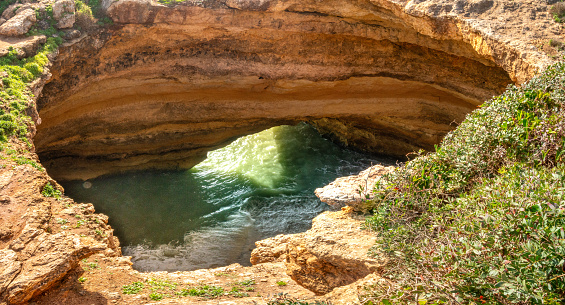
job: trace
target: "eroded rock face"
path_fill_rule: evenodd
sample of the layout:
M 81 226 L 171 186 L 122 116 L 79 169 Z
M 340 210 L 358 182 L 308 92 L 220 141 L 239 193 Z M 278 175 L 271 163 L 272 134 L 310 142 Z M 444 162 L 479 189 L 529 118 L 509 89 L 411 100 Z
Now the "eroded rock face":
M 168 7 L 145 1 L 102 1 L 117 25 L 65 45 L 52 69 L 53 77 L 38 102 L 41 118 L 30 108 L 34 122 L 41 123 L 36 143 L 56 177 L 88 177 L 128 168 L 189 166 L 204 156 L 206 152 L 237 137 L 279 124 L 307 121 L 344 144 L 379 152 L 399 153 L 432 146 L 459 120 L 484 99 L 502 90 L 507 83 L 524 81 L 552 61 L 536 50 L 534 41 L 547 41 L 560 31 L 547 15 L 548 5 L 532 0 L 496 1 L 406 0 L 316 1 L 233 0 L 200 2 L 193 6 Z M 60 188 L 46 173 L 28 164 L 20 165 L 10 156 L 0 151 L 0 300 L 19 304 L 53 287 L 70 272 L 80 258 L 96 252 L 119 268 L 91 272 L 101 283 L 93 281 L 91 290 L 113 300 L 120 289 L 109 291 L 114 273 L 131 275 L 135 273 L 120 255 L 119 244 L 104 216 L 95 214 L 92 205 L 78 204 L 67 198 L 60 200 L 40 195 L 47 182 Z M 378 271 L 385 262 L 366 256 L 375 239 L 369 233 L 358 229 L 362 220 L 330 212 L 317 218 L 311 231 L 260 242 L 255 257 L 256 263 L 284 260 L 290 276 L 319 294 L 334 290 L 330 296 L 349 304 L 354 290 L 378 280 Z M 4 10 L 2 27 L 32 6 L 28 4 Z M 58 290 L 51 299 L 52 304 L 60 304 L 70 291 Z M 32 86 L 35 94 L 40 95 L 43 79 Z M 125 304 L 139 304 L 140 299 L 132 296 Z M 20 33 L 26 29 L 28 20 L 22 19 Z M 76 277 L 64 280 L 72 287 Z M 278 273 L 267 281 L 273 286 Z M 34 153 L 28 159 L 38 162 Z M 79 226 L 78 219 L 89 220 Z M 59 170 L 78 172 L 69 175 Z M 265 267 L 264 274 L 274 274 Z M 199 274 L 190 277 L 202 280 Z M 158 276 L 178 276 L 162 273 Z
M 41 192 L 48 183 L 60 188 L 44 171 L 28 164 L 19 165 L 3 151 L 0 163 L 0 299 L 12 304 L 21 304 L 56 285 L 69 271 L 76 267 L 80 259 L 101 251 L 108 256 L 121 255 L 119 244 L 113 234 L 113 230 L 104 223 L 105 216 L 93 214 L 94 210 L 92 205 L 78 205 L 68 198 L 45 197 Z M 27 152 L 26 157 L 38 161 L 33 154 Z M 11 143 L 15 148 L 23 144 Z
M 257 248 L 251 253 L 251 263 L 256 264 L 267 262 L 275 262 L 284 259 L 288 275 L 300 285 L 318 294 L 325 294 L 338 287 L 350 284 L 382 268 L 386 262 L 384 259 L 374 258 L 368 254 L 369 249 L 374 246 L 376 237 L 367 231 L 361 230 L 361 226 L 364 220 L 363 216 L 352 213 L 352 208 L 344 208 L 344 211 L 332 212 L 325 212 L 313 219 L 312 228 L 306 232 L 288 235 L 283 235 L 257 242 Z
M 0 28 L 0 35 L 13 36 L 20 36 L 26 34 L 29 30 L 35 23 L 37 21 L 35 11 L 31 8 L 24 10 L 19 12 L 1 25 Z
M 235 138 L 278 125 L 308 121 L 325 134 L 346 145 L 371 152 L 399 156 L 418 149 L 430 149 L 469 112 L 486 99 L 502 91 L 510 83 L 532 73 L 537 68 L 532 65 L 499 66 L 497 58 L 481 35 L 460 27 L 462 21 L 409 14 L 413 9 L 391 1 L 226 1 L 204 1 L 201 5 L 168 7 L 147 1 L 121 0 L 110 5 L 108 12 L 117 25 L 61 49 L 53 70 L 53 76 L 37 103 L 43 123 L 39 126 L 35 142 L 43 162 L 55 178 L 64 179 L 90 178 L 109 172 L 147 168 L 188 168 L 201 161 L 209 151 L 227 144 Z

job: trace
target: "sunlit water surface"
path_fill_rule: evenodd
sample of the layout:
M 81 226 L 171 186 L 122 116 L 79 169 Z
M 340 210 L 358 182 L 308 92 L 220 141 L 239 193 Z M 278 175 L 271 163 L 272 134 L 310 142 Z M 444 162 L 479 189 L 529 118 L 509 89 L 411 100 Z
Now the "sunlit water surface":
M 253 135 L 240 138 L 228 146 L 209 153 L 207 159 L 190 170 L 178 171 L 146 171 L 102 177 L 85 182 L 81 181 L 62 182 L 67 194 L 78 202 L 93 202 L 97 211 L 110 216 L 109 221 L 121 242 L 124 255 L 132 256 L 135 269 L 143 271 L 160 271 L 193 270 L 227 265 L 233 263 L 249 265 L 250 254 L 255 241 L 283 233 L 294 233 L 307 230 L 311 225 L 311 219 L 329 207 L 314 196 L 315 188 L 323 186 L 337 177 L 359 172 L 372 164 L 391 162 L 341 148 L 320 136 L 311 126 L 303 123 L 296 126 L 278 126 Z

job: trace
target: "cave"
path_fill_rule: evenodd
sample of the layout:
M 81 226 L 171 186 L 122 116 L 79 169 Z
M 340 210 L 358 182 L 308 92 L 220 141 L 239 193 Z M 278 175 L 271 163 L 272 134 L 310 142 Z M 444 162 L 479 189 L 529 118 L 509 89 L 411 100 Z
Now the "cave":
M 150 13 L 113 15 L 112 6 L 107 13 L 117 22 L 110 27 L 85 36 L 60 48 L 59 54 L 51 69 L 52 75 L 37 101 L 40 120 L 34 142 L 42 163 L 54 179 L 90 179 L 101 175 L 132 170 L 189 168 L 205 159 L 207 152 L 226 145 L 239 137 L 280 125 L 308 122 L 322 134 L 345 146 L 371 153 L 398 157 L 421 149 L 430 150 L 471 111 L 487 99 L 501 92 L 516 79 L 517 71 L 510 73 L 495 63 L 492 57 L 481 54 L 467 41 L 452 33 L 454 26 L 450 20 L 407 20 L 398 12 L 361 1 L 355 4 L 363 15 L 310 13 L 306 8 L 291 7 L 279 10 L 261 7 L 242 8 L 225 6 L 218 7 L 212 2 L 171 7 L 159 5 L 145 8 Z M 317 11 L 331 10 L 330 6 L 322 6 Z
M 183 184 L 173 181 L 195 172 L 186 171 L 206 159 L 208 154 L 241 138 L 280 125 L 308 124 L 322 135 L 343 147 L 368 154 L 403 159 L 409 152 L 431 149 L 470 112 L 487 99 L 502 92 L 513 80 L 507 71 L 456 37 L 434 37 L 422 33 L 393 12 L 380 7 L 361 19 L 287 9 L 279 12 L 188 5 L 172 7 L 151 7 L 150 20 L 124 20 L 61 47 L 51 70 L 52 75 L 36 102 L 40 120 L 34 142 L 41 162 L 51 176 L 59 181 L 74 200 L 94 203 L 97 210 L 109 216 L 125 255 L 131 256 L 135 268 L 141 271 L 176 271 L 227 265 L 234 262 L 247 266 L 254 241 L 281 234 L 307 230 L 312 218 L 326 209 L 313 194 L 314 188 L 323 186 L 338 177 L 353 174 L 371 165 L 367 161 L 353 171 L 340 171 L 308 190 L 308 204 L 298 204 L 300 211 L 290 204 L 272 205 L 281 198 L 273 197 L 259 205 L 276 214 L 294 213 L 276 221 L 283 224 L 295 221 L 295 225 L 269 230 L 269 218 L 245 204 L 253 192 L 288 193 L 288 189 L 257 187 L 241 198 L 225 197 L 234 202 L 219 204 L 220 209 L 198 213 L 218 203 L 197 199 L 206 195 L 190 189 L 192 198 L 155 200 L 155 195 L 166 197 L 170 188 L 185 191 Z M 217 213 L 222 209 L 234 210 L 228 218 L 197 227 L 190 223 Z M 450 24 L 435 20 L 434 29 L 448 31 Z M 166 188 L 152 188 L 160 183 L 162 177 L 171 177 Z M 214 259 L 202 261 L 208 253 L 216 253 Z M 152 191 L 146 192 L 137 188 L 144 185 Z M 112 17 L 117 21 L 126 17 L 122 14 Z M 229 222 L 250 217 L 252 221 Z M 248 188 L 243 182 L 236 189 Z M 298 191 L 291 196 L 306 196 Z M 123 197 L 130 189 L 134 195 Z
M 205 0 L 169 1 L 130 0 L 102 1 L 100 10 L 108 17 L 94 29 L 75 27 L 68 40 L 51 55 L 41 77 L 29 84 L 35 99 L 26 112 L 35 121 L 29 127 L 33 144 L 22 150 L 24 143 L 10 143 L 6 154 L 21 150 L 23 156 L 4 159 L 2 205 L 23 208 L 11 211 L 4 223 L 15 222 L 3 235 L 5 266 L 6 281 L 0 285 L 1 298 L 16 305 L 33 299 L 58 304 L 70 297 L 82 304 L 94 300 L 136 302 L 139 296 L 120 294 L 119 287 L 150 276 L 202 280 L 202 272 L 138 272 L 131 268 L 131 261 L 124 254 L 110 219 L 87 201 L 64 197 L 62 185 L 70 192 L 67 181 L 74 181 L 79 188 L 98 188 L 97 179 L 136 173 L 192 171 L 210 154 L 255 133 L 280 125 L 308 126 L 331 141 L 356 152 L 404 158 L 410 151 L 430 150 L 485 100 L 503 92 L 510 84 L 523 84 L 555 61 L 553 45 L 537 45 L 558 38 L 562 30 L 549 13 L 549 5 L 523 1 L 475 1 L 339 0 Z M 366 256 L 376 241 L 372 233 L 358 229 L 364 220 L 352 208 L 348 211 L 324 212 L 314 218 L 308 232 L 258 241 L 252 267 L 222 267 L 221 274 L 227 271 L 245 281 L 248 274 L 268 277 L 260 293 L 285 292 L 276 282 L 290 276 L 289 285 L 306 287 L 300 293 L 323 294 L 332 291 L 328 299 L 358 300 L 358 296 L 333 294 L 333 289 L 345 291 L 368 273 L 375 279 L 383 265 Z M 347 257 L 353 253 L 354 264 L 333 261 L 336 251 Z M 218 281 L 217 270 L 206 270 L 208 283 Z M 84 270 L 92 263 L 104 263 L 103 270 Z M 306 239 L 315 241 L 306 252 L 299 247 Z M 117 282 L 113 276 L 125 278 L 127 282 Z M 342 230 L 354 239 L 343 238 Z

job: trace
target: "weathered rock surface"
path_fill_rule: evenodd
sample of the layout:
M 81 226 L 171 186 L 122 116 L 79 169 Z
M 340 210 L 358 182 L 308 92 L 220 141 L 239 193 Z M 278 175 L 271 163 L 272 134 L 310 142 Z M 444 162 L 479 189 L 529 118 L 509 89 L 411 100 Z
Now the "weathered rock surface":
M 306 232 L 302 233 L 274 237 L 257 243 L 258 248 L 253 251 L 251 261 L 257 263 L 273 261 L 277 261 L 284 257 L 288 275 L 300 285 L 318 294 L 325 294 L 338 287 L 350 284 L 382 268 L 386 262 L 384 259 L 369 256 L 368 252 L 374 245 L 376 237 L 369 232 L 360 229 L 365 217 L 353 214 L 351 208 L 344 208 L 344 210 L 336 212 L 325 212 L 313 219 L 312 228 Z M 268 247 L 272 248 L 269 252 Z
M 13 36 L 20 36 L 26 34 L 29 30 L 35 23 L 37 21 L 35 11 L 30 8 L 29 9 L 23 10 L 17 13 L 16 15 L 5 22 L 0 26 L 0 35 Z
M 4 56 L 8 54 L 9 50 L 9 47 L 13 47 L 18 53 L 18 58 L 25 58 L 30 57 L 36 54 L 38 49 L 41 44 L 45 43 L 46 39 L 45 35 L 36 35 L 38 36 L 24 37 L 0 37 L 0 56 Z
M 70 0 L 56 0 L 53 5 L 53 18 L 57 21 L 56 28 L 63 29 L 70 28 L 74 25 L 75 19 L 75 5 L 74 1 Z
M 361 279 L 351 284 L 336 288 L 332 291 L 324 296 L 325 300 L 329 302 L 333 305 L 341 305 L 364 304 L 367 302 L 366 296 L 371 295 L 371 287 L 382 283 L 388 281 L 376 274 L 377 273 L 372 273 Z
M 32 117 L 40 126 L 35 144 L 55 177 L 82 178 L 133 168 L 188 167 L 203 158 L 208 151 L 227 143 L 234 138 L 276 125 L 307 121 L 341 143 L 375 152 L 397 154 L 434 146 L 449 129 L 485 99 L 502 91 L 509 82 L 521 83 L 553 61 L 541 51 L 550 39 L 562 39 L 563 31 L 548 14 L 550 1 L 520 0 L 476 0 L 470 1 L 430 0 L 290 1 L 264 0 L 189 1 L 186 5 L 169 7 L 145 0 L 104 0 L 115 25 L 80 38 L 62 48 L 49 83 L 42 92 L 43 78 L 33 84 L 41 117 L 30 107 Z M 217 280 L 224 271 L 241 280 L 256 275 L 263 294 L 283 290 L 274 283 L 283 277 L 281 259 L 287 274 L 306 288 L 345 304 L 357 301 L 355 294 L 365 285 L 378 281 L 379 270 L 386 262 L 366 256 L 375 239 L 370 233 L 360 230 L 361 219 L 343 212 L 321 214 L 308 232 L 277 237 L 257 243 L 253 267 L 228 267 L 209 272 L 140 274 L 132 270 L 128 260 L 120 257 L 119 244 L 107 222 L 107 217 L 95 214 L 92 205 L 78 204 L 67 198 L 59 200 L 40 195 L 47 182 L 61 189 L 45 172 L 27 164 L 21 165 L 4 150 L 0 162 L 0 302 L 20 303 L 35 297 L 40 304 L 142 303 L 150 300 L 145 296 L 120 295 L 121 286 L 146 277 L 176 278 L 192 283 L 202 280 L 227 285 L 228 279 Z M 0 35 L 24 35 L 35 21 L 34 4 L 13 5 L 2 14 Z M 95 253 L 102 267 L 85 271 L 79 259 Z M 30 56 L 37 44 L 22 38 L 17 41 L 32 46 L 19 56 Z M 0 47 L 16 44 L 11 38 L 0 37 Z M 82 286 L 77 280 L 84 272 L 92 279 Z M 61 5 L 59 22 L 72 12 Z M 350 188 L 343 188 L 334 195 L 343 199 Z M 35 154 L 26 154 L 29 159 L 38 162 Z M 296 289 L 301 295 L 310 295 L 308 291 Z M 251 298 L 238 303 L 261 301 Z M 352 177 L 348 187 L 359 181 Z M 9 144 L 17 150 L 20 143 Z
M 308 121 L 323 133 L 343 144 L 371 152 L 400 156 L 417 149 L 430 149 L 469 112 L 486 99 L 501 92 L 510 83 L 523 81 L 553 61 L 536 48 L 537 41 L 553 37 L 562 31 L 547 14 L 548 6 L 523 0 L 516 5 L 504 1 L 464 3 L 450 6 L 450 2 L 433 0 L 419 2 L 394 0 L 335 1 L 206 1 L 170 7 L 148 1 L 120 0 L 109 5 L 108 13 L 117 25 L 62 48 L 51 79 L 37 103 L 42 121 L 35 141 L 41 159 L 54 177 L 63 179 L 88 179 L 105 173 L 145 168 L 188 168 L 201 161 L 209 151 L 227 144 L 235 138 L 274 126 Z M 528 19 L 528 30 L 524 29 L 523 39 L 516 39 L 517 30 L 504 27 L 525 22 L 516 20 L 518 15 Z
M 11 282 L 7 288 L 8 302 L 16 304 L 22 303 L 50 288 L 57 283 L 72 269 L 78 265 L 79 260 L 92 254 L 106 249 L 106 245 L 73 235 L 62 232 L 57 234 L 53 234 L 43 233 L 33 238 L 34 247 L 33 252 L 33 256 L 29 257 L 23 255 L 19 258 L 24 261 L 22 265 L 18 260 L 14 262 L 15 266 L 21 264 L 21 269 L 18 275 Z M 26 252 L 30 250 L 24 248 L 19 251 Z
M 109 256 L 120 255 L 120 250 L 112 229 L 103 222 L 107 217 L 95 214 L 92 205 L 79 205 L 66 198 L 57 199 L 52 197 L 46 197 L 41 193 L 46 184 L 50 183 L 56 187 L 60 188 L 45 172 L 28 164 L 18 165 L 15 160 L 3 151 L 0 163 L 0 299 L 12 304 L 23 303 L 56 285 L 70 271 L 77 266 L 80 259 L 102 251 Z M 38 157 L 28 153 L 23 156 L 32 160 Z M 17 148 L 24 143 L 13 142 L 12 147 Z
M 352 206 L 356 210 L 363 210 L 362 202 L 373 197 L 372 191 L 376 182 L 384 175 L 393 171 L 394 170 L 394 166 L 375 165 L 361 172 L 357 175 L 337 178 L 336 180 L 321 188 L 316 189 L 315 192 L 316 196 L 322 201 L 334 207 Z
M 253 249 L 250 260 L 251 264 L 255 265 L 257 264 L 271 262 L 284 262 L 286 259 L 287 248 L 287 244 L 292 236 L 281 234 L 274 237 L 262 240 L 255 242 L 255 249 Z

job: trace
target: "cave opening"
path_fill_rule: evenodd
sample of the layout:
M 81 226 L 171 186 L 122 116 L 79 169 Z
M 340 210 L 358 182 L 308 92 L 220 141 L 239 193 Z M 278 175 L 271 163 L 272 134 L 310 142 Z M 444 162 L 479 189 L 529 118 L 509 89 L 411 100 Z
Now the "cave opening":
M 342 150 L 335 143 L 369 153 L 398 157 L 419 149 L 430 150 L 470 112 L 487 99 L 501 92 L 515 80 L 490 55 L 477 52 L 470 42 L 457 35 L 430 34 L 421 27 L 439 25 L 426 23 L 413 27 L 388 10 L 372 12 L 371 20 L 284 12 L 270 13 L 255 11 L 212 10 L 190 7 L 175 8 L 181 18 L 166 19 L 173 14 L 159 15 L 163 22 L 148 24 L 119 24 L 61 47 L 50 78 L 37 101 L 38 125 L 34 143 L 42 163 L 77 201 L 97 201 L 80 196 L 93 192 L 126 202 L 124 189 L 133 197 L 148 190 L 137 207 L 119 203 L 97 206 L 97 210 L 108 215 L 128 254 L 145 252 L 133 257 L 139 270 L 184 270 L 222 265 L 231 262 L 248 263 L 248 254 L 254 240 L 280 233 L 307 229 L 310 219 L 326 207 L 315 198 L 312 191 L 337 177 L 358 172 L 377 160 L 349 149 Z M 265 133 L 273 133 L 272 126 L 280 133 L 317 138 L 321 148 L 315 149 L 303 143 L 270 145 L 286 156 L 299 156 L 310 149 L 311 155 L 288 163 L 288 167 L 270 164 L 269 158 L 262 161 L 267 172 L 255 178 L 253 170 L 232 172 L 234 165 L 269 150 L 256 148 L 245 152 L 243 148 Z M 205 248 L 187 248 L 187 241 L 210 240 L 213 231 L 226 233 L 232 243 L 218 237 L 218 247 L 207 250 L 229 257 L 220 262 L 194 261 L 190 267 L 182 262 Z M 281 202 L 302 202 L 310 203 L 301 213 Z M 188 197 L 202 204 L 187 208 L 181 204 Z M 158 197 L 165 193 L 176 199 L 165 205 Z M 131 220 L 119 222 L 114 207 Z M 278 197 L 270 203 L 253 203 L 272 197 Z M 220 189 L 201 191 L 204 184 Z M 269 219 L 288 214 L 288 220 Z M 285 174 L 268 173 L 275 168 Z M 240 250 L 231 253 L 222 246 Z M 158 261 L 162 263 L 159 268 L 151 264 Z M 303 164 L 307 171 L 292 164 Z M 207 242 L 193 243 L 203 247 Z M 334 141 L 322 140 L 321 135 Z M 193 229 L 201 225 L 207 229 Z
M 304 122 L 293 126 L 287 125 L 277 126 L 255 134 L 239 138 L 228 146 L 209 152 L 207 159 L 189 170 L 148 170 L 109 175 L 87 180 L 59 181 L 65 188 L 66 194 L 78 202 L 92 202 L 97 211 L 109 215 L 109 221 L 121 243 L 123 254 L 132 257 L 133 267 L 141 271 L 170 271 L 191 270 L 224 266 L 234 263 L 249 265 L 250 254 L 255 241 L 281 234 L 297 233 L 307 230 L 311 225 L 311 219 L 330 207 L 315 197 L 314 189 L 325 185 L 338 177 L 357 173 L 373 164 L 394 164 L 394 159 L 380 158 L 343 148 L 324 138 L 311 126 Z

